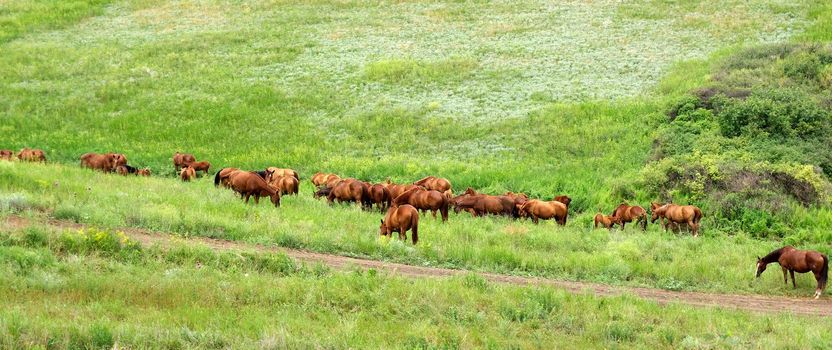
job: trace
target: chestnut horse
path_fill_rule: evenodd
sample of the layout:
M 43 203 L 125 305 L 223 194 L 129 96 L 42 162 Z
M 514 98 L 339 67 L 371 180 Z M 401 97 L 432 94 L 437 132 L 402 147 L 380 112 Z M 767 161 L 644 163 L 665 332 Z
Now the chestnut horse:
M 774 262 L 778 262 L 783 272 L 784 278 L 784 282 L 788 283 L 787 271 L 789 272 L 795 289 L 796 285 L 794 274 L 796 272 L 800 273 L 813 272 L 817 282 L 817 286 L 814 295 L 814 299 L 818 299 L 825 288 L 828 278 L 828 257 L 816 251 L 806 250 L 798 250 L 791 246 L 786 246 L 775 250 L 762 258 L 757 257 L 756 272 L 756 278 L 759 278 L 761 274 L 765 271 L 767 265 Z
M 381 212 L 384 212 L 391 204 L 392 199 L 389 191 L 384 185 L 380 184 L 374 184 L 369 187 L 368 192 L 370 199 L 373 204 L 377 205 Z
M 143 168 L 145 169 L 140 169 L 137 171 L 137 175 L 139 176 L 143 176 L 147 177 L 151 176 L 151 170 L 148 168 Z
M 403 193 L 410 190 L 418 188 L 425 188 L 419 185 L 407 184 L 399 184 L 391 183 L 388 178 L 382 185 L 386 187 L 390 193 L 391 199 L 394 199 Z
M 555 196 L 553 199 L 553 201 L 557 201 L 562 203 L 568 207 L 570 204 L 572 200 L 571 198 L 565 195 L 561 195 L 559 196 Z
M 626 223 L 636 220 L 636 224 L 640 224 L 642 230 L 646 230 L 647 224 L 647 212 L 641 206 L 630 206 L 625 203 L 621 203 L 612 213 L 610 216 L 617 218 L 617 224 L 619 224 L 623 230 Z
M 412 184 L 416 185 L 421 186 L 429 190 L 434 190 L 443 193 L 452 189 L 451 183 L 445 178 L 440 178 L 433 176 L 429 176 L 416 181 Z
M 179 172 L 181 168 L 186 166 L 191 163 L 196 162 L 195 157 L 191 154 L 176 152 L 173 156 L 173 162 L 176 172 Z
M 196 172 L 194 168 L 189 165 L 186 165 L 180 172 L 180 177 L 182 181 L 188 182 L 196 178 Z
M 116 154 L 112 153 L 101 154 L 91 153 L 86 153 L 80 157 L 81 165 L 82 167 L 86 167 L 91 169 L 100 170 L 104 172 L 111 172 L 115 170 L 118 166 L 123 164 L 117 164 L 118 159 Z
M 514 200 L 508 196 L 496 196 L 480 194 L 475 194 L 477 193 L 470 188 L 461 195 L 453 198 L 449 201 L 454 206 L 454 210 L 457 214 L 460 210 L 464 210 L 470 213 L 475 217 L 491 214 L 496 215 L 503 215 L 515 218 L 517 217 L 517 206 Z
M 211 165 L 210 162 L 206 161 L 202 161 L 198 162 L 192 162 L 186 165 L 191 167 L 196 171 L 201 171 L 204 173 L 202 174 L 207 174 Z
M 381 223 L 379 230 L 381 236 L 392 236 L 392 232 L 398 232 L 400 240 L 406 240 L 406 234 L 407 230 L 411 230 L 411 238 L 414 245 L 418 242 L 418 228 L 419 214 L 415 207 L 404 203 L 403 205 L 390 207 Z
M 559 201 L 553 201 L 529 200 L 520 207 L 518 214 L 522 217 L 531 217 L 534 223 L 537 224 L 540 219 L 554 219 L 558 224 L 562 226 L 566 224 L 568 213 L 568 209 L 567 205 Z
M 263 178 L 254 172 L 238 171 L 230 177 L 229 185 L 233 190 L 241 195 L 245 199 L 245 203 L 248 203 L 251 196 L 254 196 L 255 200 L 255 204 L 259 204 L 259 198 L 268 196 L 276 207 L 280 207 L 280 196 L 279 191 L 270 187 Z
M 608 216 L 601 213 L 597 213 L 594 218 L 594 228 L 597 229 L 599 224 L 611 231 L 616 223 L 620 224 L 619 218 L 614 216 Z
M 15 153 L 11 150 L 0 150 L 0 159 L 12 161 L 10 160 L 13 160 L 14 154 Z
M 448 217 L 449 199 L 442 193 L 435 190 L 428 190 L 421 188 L 413 188 L 392 199 L 392 206 L 409 204 L 418 209 L 424 211 L 430 210 L 432 213 L 435 219 L 437 210 L 441 213 L 442 222 L 447 221 Z
M 314 174 L 311 179 L 312 183 L 316 186 L 320 186 L 328 184 L 331 180 L 336 179 L 340 180 L 340 177 L 338 175 L 331 173 L 323 173 L 319 172 L 315 174 Z
M 286 168 L 269 167 L 265 170 L 268 170 L 272 172 L 273 176 L 285 177 L 286 176 L 294 177 L 295 179 L 299 181 L 300 180 L 299 175 L 295 170 Z
M 298 179 L 293 176 L 276 176 L 272 175 L 268 183 L 274 188 L 279 190 L 281 195 L 288 194 L 293 195 L 297 195 L 299 191 L 299 183 Z
M 701 210 L 697 207 L 690 205 L 682 206 L 671 203 L 663 204 L 652 202 L 651 205 L 651 222 L 655 223 L 658 218 L 662 226 L 667 230 L 670 223 L 683 224 L 687 224 L 691 231 L 694 237 L 698 236 L 698 232 L 702 215 Z M 665 224 L 664 219 L 668 219 L 668 224 Z
M 353 179 L 345 179 L 333 187 L 327 196 L 327 200 L 331 205 L 334 201 L 343 202 L 354 202 L 363 207 L 371 207 L 371 204 L 369 200 L 368 191 L 369 186 L 364 182 Z
M 45 153 L 39 149 L 35 149 L 23 148 L 17 155 L 18 159 L 22 161 L 35 162 L 46 162 Z
M 129 174 L 137 175 L 138 173 L 138 169 L 129 165 L 120 165 L 122 166 L 117 166 L 115 170 L 117 174 L 124 175 L 131 175 Z

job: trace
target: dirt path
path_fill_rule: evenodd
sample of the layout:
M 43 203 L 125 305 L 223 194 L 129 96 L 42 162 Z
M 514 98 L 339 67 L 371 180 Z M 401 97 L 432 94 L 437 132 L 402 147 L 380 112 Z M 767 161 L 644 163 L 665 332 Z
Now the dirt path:
M 648 288 L 613 286 L 595 283 L 565 281 L 542 278 L 525 277 L 487 273 L 476 273 L 491 282 L 519 285 L 545 285 L 567 290 L 573 293 L 588 293 L 600 296 L 632 295 L 663 304 L 676 302 L 689 305 L 719 307 L 765 313 L 781 312 L 828 317 L 832 316 L 832 297 L 824 297 L 819 300 L 770 296 L 725 294 L 694 292 L 679 292 Z M 316 253 L 306 251 L 257 245 L 231 241 L 196 237 L 187 239 L 175 238 L 167 234 L 132 228 L 119 229 L 144 245 L 158 244 L 163 247 L 179 242 L 196 242 L 217 250 L 251 250 L 284 253 L 297 260 L 308 263 L 321 263 L 335 269 L 352 269 L 356 268 L 384 270 L 400 276 L 425 278 L 454 276 L 471 273 L 470 271 L 416 266 Z M 29 222 L 25 218 L 10 216 L 3 226 L 14 229 L 28 226 Z M 85 227 L 83 225 L 65 221 L 51 220 L 47 223 L 55 228 L 74 229 Z

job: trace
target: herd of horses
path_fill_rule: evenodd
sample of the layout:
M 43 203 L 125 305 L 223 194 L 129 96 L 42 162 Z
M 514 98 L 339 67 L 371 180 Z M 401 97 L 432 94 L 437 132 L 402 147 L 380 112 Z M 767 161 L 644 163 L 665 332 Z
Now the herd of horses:
M 377 209 L 385 214 L 380 221 L 379 235 L 390 236 L 396 231 L 402 241 L 410 230 L 413 245 L 418 242 L 418 228 L 420 217 L 430 211 L 435 219 L 440 215 L 442 222 L 446 222 L 451 208 L 457 213 L 464 211 L 475 217 L 498 215 L 514 218 L 529 218 L 536 224 L 541 220 L 553 220 L 559 225 L 566 225 L 571 198 L 565 195 L 556 196 L 550 201 L 529 198 L 526 194 L 509 192 L 499 195 L 482 194 L 469 187 L 459 195 L 454 195 L 451 182 L 445 178 L 429 176 L 412 183 L 401 184 L 393 183 L 389 179 L 380 183 L 372 183 L 331 173 L 315 173 L 310 180 L 315 187 L 314 199 L 325 197 L 330 204 L 337 202 L 355 203 L 367 210 Z M 269 167 L 260 171 L 248 171 L 229 167 L 218 170 L 214 177 L 214 185 L 233 189 L 247 204 L 252 196 L 257 204 L 261 197 L 268 197 L 275 207 L 279 207 L 281 195 L 299 195 L 300 174 L 296 171 L 286 168 Z M 812 272 L 818 282 L 814 297 L 818 298 L 826 287 L 829 261 L 827 256 L 816 251 L 800 250 L 786 245 L 757 260 L 756 277 L 760 276 L 769 263 L 778 262 L 783 271 L 785 282 L 789 272 L 795 289 L 794 272 L 803 273 Z M 652 202 L 650 206 L 650 223 L 658 221 L 665 230 L 687 227 L 694 237 L 698 235 L 702 213 L 697 206 Z M 86 153 L 79 158 L 82 167 L 124 175 L 151 176 L 149 168 L 139 169 L 128 165 L 126 155 L 119 153 Z M 617 224 L 623 230 L 627 223 L 634 222 L 646 231 L 649 212 L 640 206 L 621 203 L 608 215 L 599 212 L 594 218 L 594 228 L 604 227 L 612 230 Z M 172 157 L 175 171 L 183 181 L 192 181 L 200 171 L 207 175 L 211 166 L 208 161 L 199 161 L 191 154 L 176 152 Z M 34 162 L 46 162 L 45 153 L 39 149 L 25 148 L 15 154 L 10 150 L 0 150 L 0 159 Z

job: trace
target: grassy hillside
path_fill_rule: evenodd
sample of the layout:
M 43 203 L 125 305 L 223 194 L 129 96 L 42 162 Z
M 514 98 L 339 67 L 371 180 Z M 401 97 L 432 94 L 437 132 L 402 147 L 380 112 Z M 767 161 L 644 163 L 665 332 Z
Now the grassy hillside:
M 286 257 L 248 253 L 217 253 L 201 247 L 177 246 L 168 251 L 153 248 L 143 249 L 111 231 L 54 232 L 34 226 L 24 231 L 0 233 L 0 346 L 7 348 L 109 348 L 116 347 L 173 349 L 178 348 L 309 348 L 538 348 L 542 347 L 689 348 L 828 347 L 832 342 L 828 330 L 832 325 L 828 319 L 782 315 L 765 315 L 673 305 L 661 306 L 629 297 L 599 298 L 583 295 L 577 296 L 548 288 L 516 287 L 491 284 L 476 276 L 434 280 L 427 279 L 409 280 L 372 271 L 348 273 L 332 272 L 320 267 L 298 266 Z

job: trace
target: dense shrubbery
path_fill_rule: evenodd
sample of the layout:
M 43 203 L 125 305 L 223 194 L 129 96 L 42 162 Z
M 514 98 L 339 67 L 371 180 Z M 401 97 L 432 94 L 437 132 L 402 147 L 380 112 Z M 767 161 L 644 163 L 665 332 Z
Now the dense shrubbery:
M 718 226 L 731 229 L 741 229 L 759 236 L 787 236 L 794 227 L 790 214 L 798 207 L 825 206 L 829 204 L 829 181 L 832 171 L 832 95 L 827 87 L 832 63 L 832 46 L 796 45 L 762 46 L 747 50 L 725 60 L 708 85 L 679 99 L 669 108 L 668 119 L 660 126 L 654 146 L 653 160 L 644 171 L 644 185 L 649 192 L 665 199 L 684 198 L 693 200 L 708 208 Z

